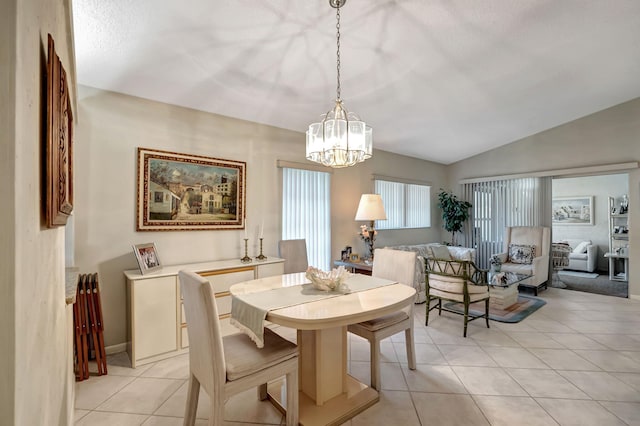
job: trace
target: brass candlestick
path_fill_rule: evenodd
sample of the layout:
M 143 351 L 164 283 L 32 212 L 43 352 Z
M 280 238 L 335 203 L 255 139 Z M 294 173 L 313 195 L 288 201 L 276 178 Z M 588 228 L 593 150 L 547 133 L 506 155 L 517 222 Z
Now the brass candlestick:
M 242 263 L 248 263 L 252 262 L 252 258 L 248 256 L 248 238 L 244 238 L 245 252 L 244 257 L 243 257 L 240 259 Z
M 263 253 L 263 238 L 261 237 L 259 238 L 260 242 L 260 254 L 255 258 L 259 261 L 263 261 L 267 259 L 267 256 L 264 256 Z

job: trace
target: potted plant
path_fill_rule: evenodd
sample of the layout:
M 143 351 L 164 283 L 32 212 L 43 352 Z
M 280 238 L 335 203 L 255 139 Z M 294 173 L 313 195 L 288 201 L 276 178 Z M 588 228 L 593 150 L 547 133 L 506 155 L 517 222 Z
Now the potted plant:
M 466 201 L 459 200 L 456 195 L 451 192 L 441 189 L 438 195 L 438 207 L 442 209 L 442 215 L 445 230 L 452 233 L 451 245 L 455 245 L 455 236 L 456 232 L 460 232 L 465 221 L 468 219 L 469 215 L 468 209 L 472 207 L 472 204 Z

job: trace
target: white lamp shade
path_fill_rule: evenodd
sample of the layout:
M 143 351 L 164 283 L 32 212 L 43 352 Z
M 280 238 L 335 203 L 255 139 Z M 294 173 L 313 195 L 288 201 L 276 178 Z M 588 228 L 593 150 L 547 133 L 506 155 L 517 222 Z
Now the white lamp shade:
M 381 196 L 378 194 L 362 194 L 359 205 L 356 213 L 355 220 L 359 221 L 386 220 L 387 218 Z

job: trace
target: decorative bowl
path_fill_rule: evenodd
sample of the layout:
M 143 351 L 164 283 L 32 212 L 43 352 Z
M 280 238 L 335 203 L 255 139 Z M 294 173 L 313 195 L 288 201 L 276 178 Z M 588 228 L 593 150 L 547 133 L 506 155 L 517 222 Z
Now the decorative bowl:
M 346 281 L 351 274 L 342 266 L 341 266 L 330 271 L 324 271 L 314 267 L 309 266 L 306 272 L 306 278 L 310 280 L 314 288 L 323 291 L 332 291 L 344 293 L 348 293 L 350 290 L 346 283 Z

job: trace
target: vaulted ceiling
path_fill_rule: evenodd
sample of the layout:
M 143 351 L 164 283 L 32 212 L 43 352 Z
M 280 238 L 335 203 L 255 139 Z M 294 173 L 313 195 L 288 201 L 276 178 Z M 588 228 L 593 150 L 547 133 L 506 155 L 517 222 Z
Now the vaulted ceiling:
M 448 164 L 640 96 L 640 0 L 349 0 L 341 10 L 341 61 L 342 97 L 346 106 L 373 127 L 375 148 Z M 336 17 L 327 0 L 75 0 L 73 4 L 78 82 L 85 85 L 303 132 L 333 106 L 336 95 Z

